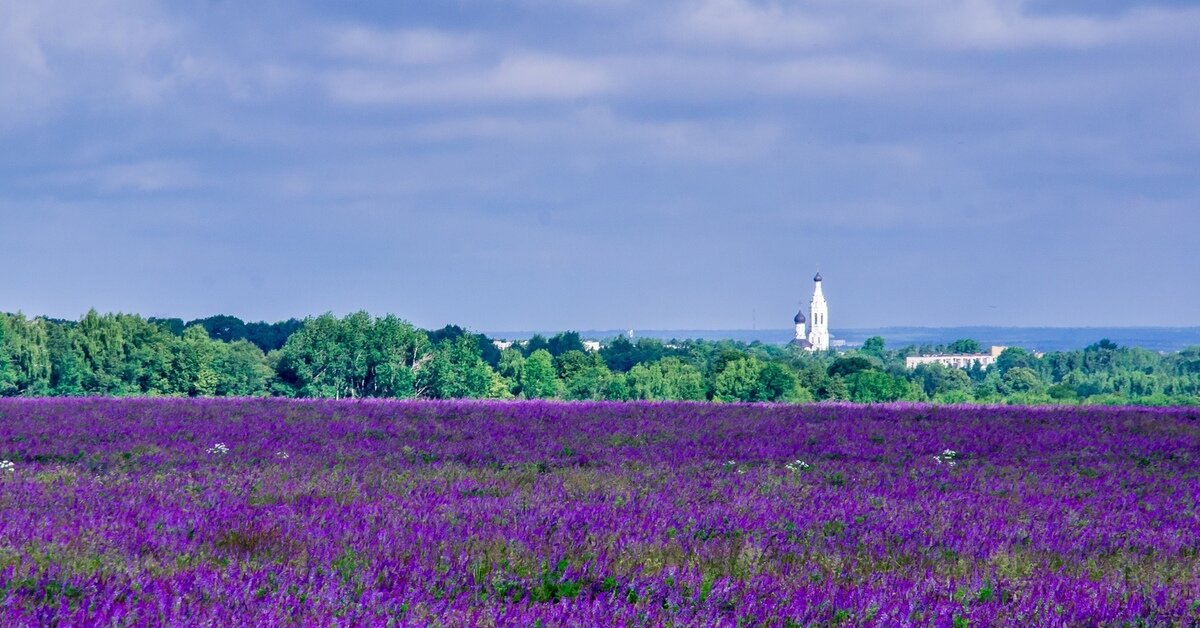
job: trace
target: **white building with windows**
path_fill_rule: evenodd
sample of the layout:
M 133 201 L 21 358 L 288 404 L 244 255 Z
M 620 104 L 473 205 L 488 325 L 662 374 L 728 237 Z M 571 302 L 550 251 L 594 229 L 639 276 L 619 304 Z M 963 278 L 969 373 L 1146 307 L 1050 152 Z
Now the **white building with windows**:
M 1003 351 L 1009 347 L 1003 346 L 992 346 L 987 354 L 959 354 L 924 356 L 910 356 L 905 358 L 905 367 L 910 370 L 924 364 L 940 364 L 946 367 L 968 369 L 978 364 L 981 369 L 986 369 L 993 364 Z
M 828 307 L 822 288 L 822 275 L 818 272 L 814 278 L 815 286 L 809 309 L 812 320 L 806 334 L 806 318 L 802 308 L 794 318 L 795 332 L 792 344 L 810 351 L 824 351 L 830 348 L 830 338 L 828 322 Z

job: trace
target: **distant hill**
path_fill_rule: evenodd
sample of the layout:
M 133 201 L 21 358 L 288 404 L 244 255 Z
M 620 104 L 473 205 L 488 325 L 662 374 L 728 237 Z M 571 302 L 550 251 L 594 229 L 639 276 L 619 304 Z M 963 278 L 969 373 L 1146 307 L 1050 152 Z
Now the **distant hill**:
M 883 337 L 891 348 L 927 344 L 947 344 L 961 338 L 972 338 L 984 345 L 1011 345 L 1039 351 L 1077 350 L 1106 338 L 1121 346 L 1134 346 L 1156 351 L 1176 351 L 1189 346 L 1200 346 L 1200 327 L 976 327 L 896 327 L 849 329 L 832 329 L 834 340 L 845 341 L 847 347 L 859 346 L 867 338 L 878 335 Z M 794 334 L 790 329 L 741 330 L 635 330 L 633 336 L 665 340 L 678 339 L 734 340 L 748 343 L 756 341 L 771 344 L 786 344 Z M 484 333 L 491 337 L 513 340 L 526 339 L 537 333 L 550 337 L 558 331 L 493 331 Z M 627 330 L 580 330 L 581 337 L 588 339 L 605 339 L 625 334 Z

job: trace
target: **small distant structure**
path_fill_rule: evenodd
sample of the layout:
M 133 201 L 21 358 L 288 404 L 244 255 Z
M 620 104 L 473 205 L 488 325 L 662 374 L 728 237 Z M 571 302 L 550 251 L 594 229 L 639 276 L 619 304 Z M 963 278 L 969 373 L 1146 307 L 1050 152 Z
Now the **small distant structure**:
M 830 337 L 827 318 L 828 308 L 822 289 L 823 276 L 818 272 L 814 278 L 814 292 L 810 304 L 810 312 L 812 316 L 812 327 L 806 335 L 806 327 L 807 321 L 803 309 L 799 310 L 794 318 L 795 332 L 791 344 L 809 351 L 824 351 L 830 347 Z
M 967 369 L 977 364 L 982 369 L 986 369 L 993 364 L 1003 351 L 1009 347 L 1005 346 L 991 346 L 988 353 L 978 354 L 959 354 L 924 356 L 910 356 L 905 358 L 905 367 L 910 370 L 924 364 L 940 364 L 947 367 Z
M 601 342 L 596 340 L 583 340 L 582 343 L 585 352 L 596 352 L 600 351 L 601 347 Z
M 511 347 L 515 344 L 514 341 L 509 340 L 493 339 L 492 342 L 493 346 L 502 351 L 507 349 Z

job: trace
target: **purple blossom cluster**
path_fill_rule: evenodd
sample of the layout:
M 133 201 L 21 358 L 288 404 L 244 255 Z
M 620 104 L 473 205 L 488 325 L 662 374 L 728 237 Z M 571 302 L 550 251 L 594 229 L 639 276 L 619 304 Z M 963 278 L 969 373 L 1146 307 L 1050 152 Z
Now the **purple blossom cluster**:
M 629 625 L 1184 625 L 1200 623 L 1200 411 L 1190 409 L 972 407 L 662 403 L 43 399 L 0 402 L 0 502 L 0 620 L 6 625 L 50 624 Z

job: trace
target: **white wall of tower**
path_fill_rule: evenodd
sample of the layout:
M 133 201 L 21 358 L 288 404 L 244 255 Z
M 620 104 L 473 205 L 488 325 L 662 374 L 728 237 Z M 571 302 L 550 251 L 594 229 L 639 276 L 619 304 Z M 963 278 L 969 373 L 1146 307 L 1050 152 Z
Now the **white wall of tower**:
M 828 307 L 822 289 L 822 281 L 815 281 L 814 293 L 810 305 L 811 330 L 808 337 L 812 351 L 821 351 L 829 349 L 828 314 Z

